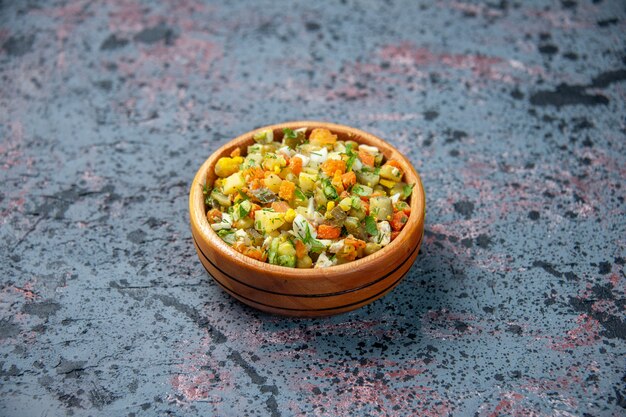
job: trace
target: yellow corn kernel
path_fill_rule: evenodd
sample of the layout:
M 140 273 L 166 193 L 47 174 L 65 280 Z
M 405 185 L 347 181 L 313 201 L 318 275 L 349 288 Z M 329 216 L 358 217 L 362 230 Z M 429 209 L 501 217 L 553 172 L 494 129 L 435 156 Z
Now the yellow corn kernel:
M 279 174 L 281 171 L 281 167 L 279 165 L 275 165 L 273 171 L 274 169 L 274 173 Z
M 295 210 L 290 208 L 285 213 L 285 214 L 284 218 L 286 222 L 290 222 L 291 223 L 295 219 L 296 215 L 297 214 Z
M 335 202 L 333 201 L 329 201 L 327 204 L 327 210 L 328 212 L 332 210 L 335 206 Z

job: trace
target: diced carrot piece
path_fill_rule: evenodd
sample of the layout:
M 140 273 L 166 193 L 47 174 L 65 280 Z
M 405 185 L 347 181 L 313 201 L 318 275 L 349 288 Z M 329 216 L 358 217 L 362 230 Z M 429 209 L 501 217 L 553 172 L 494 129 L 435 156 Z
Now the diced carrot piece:
M 373 167 L 375 163 L 375 156 L 363 150 L 359 150 L 358 154 L 359 158 L 364 165 L 367 165 Z
M 353 238 L 346 238 L 344 242 L 347 245 L 351 245 L 355 247 L 356 248 L 365 248 L 366 244 L 366 242 L 362 240 Z
M 409 218 L 403 211 L 399 211 L 399 212 L 394 213 L 391 223 L 391 226 L 392 230 L 396 231 L 400 231 L 404 226 L 408 220 Z
M 354 172 L 350 171 L 351 172 L 344 173 L 341 178 L 342 178 L 342 182 L 345 188 L 347 188 L 355 184 L 357 180 Z
M 221 211 L 218 209 L 212 209 L 207 212 L 207 220 L 211 223 L 215 223 L 219 221 L 221 221 L 222 215 Z
M 338 170 L 342 175 L 346 170 L 346 161 L 342 160 L 327 159 L 321 166 L 322 171 L 329 177 L 334 175 Z
M 402 171 L 403 171 L 402 165 L 401 165 L 399 161 L 391 159 L 392 160 L 389 160 L 384 164 L 389 165 L 395 167 Z
M 335 171 L 335 172 L 331 182 L 331 184 L 335 187 L 336 191 L 340 194 L 344 191 L 341 175 L 339 170 Z
M 292 172 L 296 176 L 300 174 L 302 170 L 303 162 L 301 158 L 296 156 L 291 159 L 290 164 Z
M 280 212 L 286 212 L 290 207 L 288 203 L 284 201 L 276 201 L 271 204 L 271 208 L 275 210 L 273 211 Z
M 295 241 L 296 257 L 299 259 L 303 258 L 307 253 L 307 248 L 305 244 L 299 239 L 296 239 Z
M 408 215 L 410 215 L 411 210 L 410 206 L 406 206 L 403 210 L 404 213 Z
M 261 169 L 256 167 L 252 167 L 243 171 L 243 174 L 245 179 L 248 183 L 254 180 L 264 179 L 264 171 Z
M 339 237 L 341 232 L 341 229 L 335 226 L 322 224 L 318 227 L 317 232 L 317 237 L 321 239 L 334 239 Z
M 230 153 L 230 157 L 232 158 L 237 157 L 241 155 L 241 151 L 240 148 L 236 148 Z
M 345 190 L 341 193 L 340 194 L 340 198 L 343 199 L 348 197 L 351 195 L 346 191 Z
M 390 240 L 393 241 L 400 233 L 400 231 L 392 231 L 391 233 Z
M 362 198 L 361 205 L 364 210 L 367 216 L 368 215 L 370 214 L 370 205 L 368 200 L 363 200 Z
M 337 142 L 337 136 L 331 133 L 329 129 L 317 128 L 313 129 L 309 137 L 309 140 L 311 144 L 322 146 L 333 144 Z
M 280 197 L 286 200 L 292 200 L 294 196 L 296 187 L 294 183 L 290 181 L 285 180 L 281 183 L 279 191 L 279 197 Z
M 257 189 L 261 187 L 261 182 L 259 179 L 255 178 L 256 179 L 252 179 L 249 184 L 250 184 L 250 189 L 255 190 L 253 189 Z
M 244 254 L 247 256 L 260 261 L 264 261 L 264 256 L 263 252 L 259 249 L 253 248 L 247 248 Z

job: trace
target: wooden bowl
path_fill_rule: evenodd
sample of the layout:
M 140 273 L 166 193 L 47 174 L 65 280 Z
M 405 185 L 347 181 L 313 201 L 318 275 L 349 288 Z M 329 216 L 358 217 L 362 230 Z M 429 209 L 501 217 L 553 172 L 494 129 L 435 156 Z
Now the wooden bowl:
M 354 310 L 381 297 L 393 289 L 405 276 L 417 257 L 423 236 L 425 213 L 425 195 L 420 178 L 411 164 L 398 150 L 376 136 L 348 126 L 314 121 L 296 121 L 265 127 L 246 133 L 227 143 L 208 158 L 198 171 L 191 186 L 189 200 L 191 228 L 195 247 L 201 263 L 221 288 L 241 302 L 265 312 L 289 316 L 308 317 L 327 316 Z M 339 140 L 351 140 L 378 147 L 387 159 L 393 158 L 400 162 L 404 170 L 406 182 L 415 184 L 410 200 L 411 214 L 401 233 L 387 246 L 371 255 L 345 264 L 319 269 L 297 269 L 269 264 L 247 257 L 231 248 L 214 232 L 207 221 L 202 189 L 204 183 L 212 184 L 215 179 L 214 167 L 219 157 L 228 156 L 235 148 L 240 148 L 243 156 L 248 145 L 253 144 L 253 135 L 260 130 L 273 129 L 275 140 L 282 140 L 283 128 L 295 129 L 307 126 L 309 132 L 314 128 L 325 128 L 337 135 Z

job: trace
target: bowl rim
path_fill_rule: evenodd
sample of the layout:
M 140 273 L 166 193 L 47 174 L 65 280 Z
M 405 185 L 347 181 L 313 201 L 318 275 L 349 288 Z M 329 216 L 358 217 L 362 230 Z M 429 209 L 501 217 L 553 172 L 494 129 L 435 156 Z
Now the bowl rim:
M 408 158 L 392 145 L 377 136 L 359 129 L 344 125 L 320 121 L 306 120 L 298 120 L 260 127 L 247 132 L 227 142 L 221 146 L 208 157 L 197 171 L 192 182 L 189 193 L 189 210 L 192 235 L 195 227 L 202 238 L 209 246 L 211 250 L 217 251 L 219 256 L 227 258 L 232 258 L 246 264 L 252 269 L 262 269 L 266 273 L 275 274 L 286 280 L 293 279 L 314 279 L 319 276 L 340 275 L 357 271 L 384 258 L 405 241 L 400 236 L 407 236 L 412 231 L 416 231 L 424 224 L 426 206 L 425 195 L 422 182 L 420 177 Z M 206 183 L 208 174 L 220 157 L 227 156 L 236 148 L 241 148 L 252 140 L 254 134 L 261 131 L 271 129 L 275 132 L 286 128 L 295 129 L 304 127 L 310 130 L 317 128 L 326 128 L 335 133 L 355 136 L 354 140 L 360 143 L 364 140 L 370 144 L 378 147 L 388 159 L 391 153 L 394 159 L 399 159 L 402 164 L 409 169 L 410 174 L 416 178 L 410 202 L 411 212 L 408 220 L 398 237 L 380 250 L 372 254 L 357 260 L 324 268 L 293 268 L 271 264 L 248 257 L 236 251 L 222 240 L 210 226 L 206 217 L 202 188 Z M 418 238 L 416 243 L 422 240 Z

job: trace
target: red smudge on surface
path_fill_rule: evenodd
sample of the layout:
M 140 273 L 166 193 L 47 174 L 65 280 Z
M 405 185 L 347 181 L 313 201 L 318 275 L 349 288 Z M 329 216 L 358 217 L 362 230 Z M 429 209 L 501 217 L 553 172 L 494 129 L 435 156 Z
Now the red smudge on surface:
M 40 297 L 39 296 L 38 294 L 34 292 L 33 288 L 33 284 L 30 282 L 26 282 L 22 287 L 14 286 L 12 287 L 13 291 L 14 291 L 19 294 L 27 301 L 32 301 Z
M 546 23 L 553 28 L 572 30 L 570 29 L 579 29 L 594 27 L 594 22 L 583 20 L 578 16 L 588 16 L 591 15 L 580 11 L 580 13 L 575 15 L 565 10 L 561 10 L 529 9 L 524 13 L 531 18 L 531 21 L 538 20 Z
M 186 406 L 191 402 L 200 401 L 217 405 L 222 403 L 223 399 L 222 392 L 234 388 L 231 373 L 227 372 L 223 366 L 220 366 L 219 361 L 210 354 L 209 348 L 212 344 L 211 338 L 205 330 L 205 334 L 201 339 L 198 344 L 192 347 L 190 352 L 183 357 L 183 361 L 179 366 L 180 372 L 171 378 L 170 383 L 178 395 L 169 395 L 168 400 L 181 406 Z
M 558 341 L 554 341 L 549 344 L 550 348 L 557 351 L 562 351 L 582 346 L 590 346 L 597 342 L 599 338 L 600 323 L 595 319 L 585 314 L 580 314 L 576 320 L 577 326 L 567 331 L 565 337 Z
M 574 390 L 581 390 L 585 395 L 589 393 L 586 379 L 585 370 L 589 375 L 598 372 L 597 362 L 593 361 L 584 370 L 577 366 L 572 366 L 568 368 L 564 374 L 551 378 L 527 378 L 525 383 L 520 386 L 521 389 L 530 394 L 536 395 L 543 399 L 552 403 L 554 408 L 565 410 L 569 409 L 573 411 L 577 410 L 578 406 L 578 400 L 573 393 Z M 592 389 L 597 392 L 597 386 Z
M 523 399 L 524 397 L 523 395 L 513 392 L 507 392 L 503 394 L 503 398 L 502 398 L 493 411 L 489 415 L 489 417 L 496 417 L 502 415 L 503 413 L 508 414 L 513 410 L 514 405 Z
M 157 25 L 163 18 L 159 16 L 149 14 L 150 8 L 134 0 L 118 0 L 112 4 L 112 9 L 109 13 L 109 29 L 113 32 L 126 32 L 128 33 L 141 31 L 144 27 Z
M 499 57 L 476 54 L 464 54 L 436 53 L 425 47 L 418 47 L 409 42 L 404 42 L 396 45 L 386 45 L 380 52 L 380 57 L 394 65 L 404 66 L 408 65 L 426 69 L 430 67 L 439 66 L 462 70 L 469 70 L 475 77 L 510 83 L 516 82 L 515 72 L 523 71 L 533 75 L 541 74 L 541 70 L 536 68 L 527 68 L 520 61 L 510 61 Z
M 339 381 L 332 385 L 330 395 L 317 395 L 313 392 L 315 388 L 320 388 L 313 382 L 313 377 L 306 377 L 298 382 L 299 389 L 306 398 L 307 405 L 316 407 L 303 412 L 301 406 L 290 405 L 290 410 L 296 415 L 352 415 L 360 411 L 365 412 L 366 407 L 375 406 L 381 415 L 392 416 L 403 416 L 409 413 L 429 417 L 448 415 L 452 409 L 450 402 L 435 390 L 411 379 L 426 372 L 425 363 L 419 360 L 400 362 L 372 359 L 358 364 L 359 373 L 348 371 L 345 364 L 339 366 L 329 360 L 319 364 L 320 368 L 311 372 L 318 379 Z M 382 369 L 386 369 L 385 375 L 388 379 L 375 377 Z
M 488 7 L 483 4 L 472 4 L 455 1 L 451 2 L 443 3 L 437 3 L 437 5 L 442 6 L 447 6 L 451 8 L 461 11 L 465 13 L 484 16 L 489 17 L 499 17 L 503 16 L 503 11 Z
M 24 138 L 24 129 L 22 123 L 18 120 L 14 120 L 10 122 L 10 134 L 4 140 L 0 141 L 0 154 L 3 160 L 2 165 L 3 170 L 7 170 L 14 166 L 19 165 L 22 161 L 22 152 L 19 148 Z
M 615 272 L 610 275 L 609 280 L 610 284 L 615 288 L 617 287 L 620 280 L 620 276 L 616 273 Z

